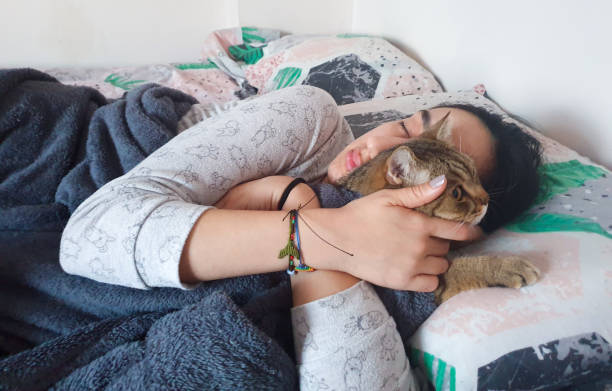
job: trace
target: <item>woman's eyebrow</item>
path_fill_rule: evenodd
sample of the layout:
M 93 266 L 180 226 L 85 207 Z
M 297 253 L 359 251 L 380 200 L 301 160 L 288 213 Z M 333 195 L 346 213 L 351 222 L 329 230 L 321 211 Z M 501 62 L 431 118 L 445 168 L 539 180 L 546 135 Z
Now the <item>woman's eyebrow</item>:
M 430 125 L 431 117 L 430 112 L 427 110 L 421 110 L 421 112 L 423 127 L 425 129 L 429 129 Z

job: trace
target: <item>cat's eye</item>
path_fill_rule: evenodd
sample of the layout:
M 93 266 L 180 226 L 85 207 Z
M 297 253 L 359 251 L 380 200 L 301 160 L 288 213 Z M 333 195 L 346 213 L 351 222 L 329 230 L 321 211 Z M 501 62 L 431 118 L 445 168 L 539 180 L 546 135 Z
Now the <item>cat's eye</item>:
M 462 188 L 459 186 L 458 186 L 454 188 L 452 192 L 452 196 L 457 200 L 460 200 L 462 196 Z

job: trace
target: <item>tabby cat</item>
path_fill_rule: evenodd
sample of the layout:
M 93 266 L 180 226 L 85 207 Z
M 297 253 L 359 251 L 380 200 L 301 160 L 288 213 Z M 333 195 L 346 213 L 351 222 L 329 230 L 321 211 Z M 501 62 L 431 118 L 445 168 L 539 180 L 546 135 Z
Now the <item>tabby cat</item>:
M 338 185 L 364 196 L 380 189 L 407 187 L 423 183 L 443 174 L 447 177 L 447 186 L 444 193 L 435 200 L 416 209 L 425 214 L 461 223 L 478 224 L 486 213 L 489 197 L 480 182 L 473 160 L 467 155 L 452 148 L 451 125 L 448 112 L 442 119 L 428 129 L 418 138 L 414 138 L 403 144 L 380 153 L 370 161 L 356 169 L 338 181 Z M 460 257 L 452 260 L 449 269 L 440 277 L 440 284 L 435 293 L 436 304 L 440 304 L 460 292 L 472 289 L 495 286 L 517 288 L 535 283 L 539 276 L 539 271 L 530 261 L 518 256 L 503 256 L 484 255 Z

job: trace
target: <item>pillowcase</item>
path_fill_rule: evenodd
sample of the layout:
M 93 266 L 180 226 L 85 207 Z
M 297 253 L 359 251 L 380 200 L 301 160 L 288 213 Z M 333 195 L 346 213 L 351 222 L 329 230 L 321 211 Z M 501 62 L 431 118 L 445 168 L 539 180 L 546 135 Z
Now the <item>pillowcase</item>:
M 502 115 L 504 119 L 515 123 L 542 142 L 543 162 L 540 172 L 543 186 L 540 195 L 530 210 L 483 241 L 450 255 L 494 253 L 522 255 L 530 259 L 541 270 L 541 279 L 534 285 L 517 290 L 505 288 L 489 288 L 461 293 L 442 304 L 412 337 L 408 347 L 412 364 L 424 372 L 436 390 L 547 389 L 596 381 L 602 388 L 612 376 L 612 239 L 612 178 L 608 169 L 596 164 L 572 150 L 512 119 L 490 100 L 473 91 L 461 91 L 456 93 L 442 93 L 357 103 L 339 107 L 357 137 L 381 123 L 406 117 L 419 110 L 447 102 L 472 104 Z
M 196 98 L 202 106 L 218 107 L 245 97 L 236 80 L 218 67 L 218 59 L 223 58 L 233 64 L 233 72 L 258 89 L 257 95 L 298 84 L 308 84 L 324 89 L 332 95 L 338 104 L 344 104 L 374 99 L 443 91 L 432 74 L 411 58 L 382 38 L 372 36 L 348 34 L 328 35 L 288 35 L 280 39 L 280 30 L 264 29 L 253 27 L 236 27 L 214 31 L 204 40 L 201 60 L 193 62 L 122 67 L 72 68 L 54 68 L 45 70 L 64 84 L 89 86 L 99 90 L 106 98 L 119 98 L 128 90 L 147 83 L 156 83 L 182 91 Z
M 249 83 L 259 89 L 259 94 L 298 84 L 312 85 L 326 90 L 334 99 L 340 105 L 380 98 L 394 97 L 413 94 L 435 93 L 443 90 L 432 74 L 421 66 L 414 60 L 384 39 L 373 36 L 349 34 L 341 34 L 333 36 L 291 35 L 270 42 L 263 50 L 263 58 L 245 69 L 245 74 Z

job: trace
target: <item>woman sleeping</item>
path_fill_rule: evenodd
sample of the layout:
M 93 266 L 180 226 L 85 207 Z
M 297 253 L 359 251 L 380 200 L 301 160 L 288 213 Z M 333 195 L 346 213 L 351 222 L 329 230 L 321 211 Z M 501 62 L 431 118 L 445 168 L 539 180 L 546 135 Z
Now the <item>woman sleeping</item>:
M 401 121 L 389 122 L 355 140 L 331 97 L 324 91 L 311 87 L 298 87 L 281 90 L 239 105 L 224 115 L 199 123 L 180 134 L 123 176 L 105 185 L 79 206 L 63 232 L 60 262 L 65 271 L 108 283 L 140 288 L 161 287 L 193 288 L 202 281 L 285 270 L 288 264 L 277 257 L 287 240 L 287 212 L 275 210 L 281 194 L 294 177 L 303 177 L 309 184 L 325 181 L 333 183 L 385 150 L 420 135 L 428 123 L 437 123 L 449 110 L 453 126 L 453 145 L 473 158 L 479 177 L 492 200 L 481 226 L 489 232 L 527 208 L 537 191 L 536 167 L 539 161 L 537 143 L 523 133 L 505 129 L 489 117 L 481 119 L 464 108 L 433 108 Z M 320 209 L 316 198 L 298 212 L 314 230 L 301 226 L 300 237 L 304 261 L 318 271 L 311 273 L 300 272 L 291 278 L 294 305 L 293 316 L 296 351 L 303 386 L 322 384 L 335 388 L 403 387 L 413 383 L 406 356 L 394 322 L 370 286 L 359 280 L 394 289 L 430 292 L 438 287 L 438 275 L 445 272 L 450 241 L 470 241 L 483 236 L 479 228 L 424 215 L 413 210 L 437 198 L 448 186 L 444 176 L 418 186 L 376 192 L 336 209 Z M 291 190 L 284 209 L 294 209 L 310 200 L 315 192 L 304 183 Z M 63 251 L 83 236 L 77 253 Z M 375 354 L 367 347 L 377 345 L 387 347 Z M 318 238 L 317 234 L 340 249 L 345 253 Z M 366 334 L 373 345 L 363 345 Z M 354 305 L 337 305 L 346 300 Z M 361 300 L 348 300 L 358 294 Z M 344 350 L 330 349 L 341 345 Z

